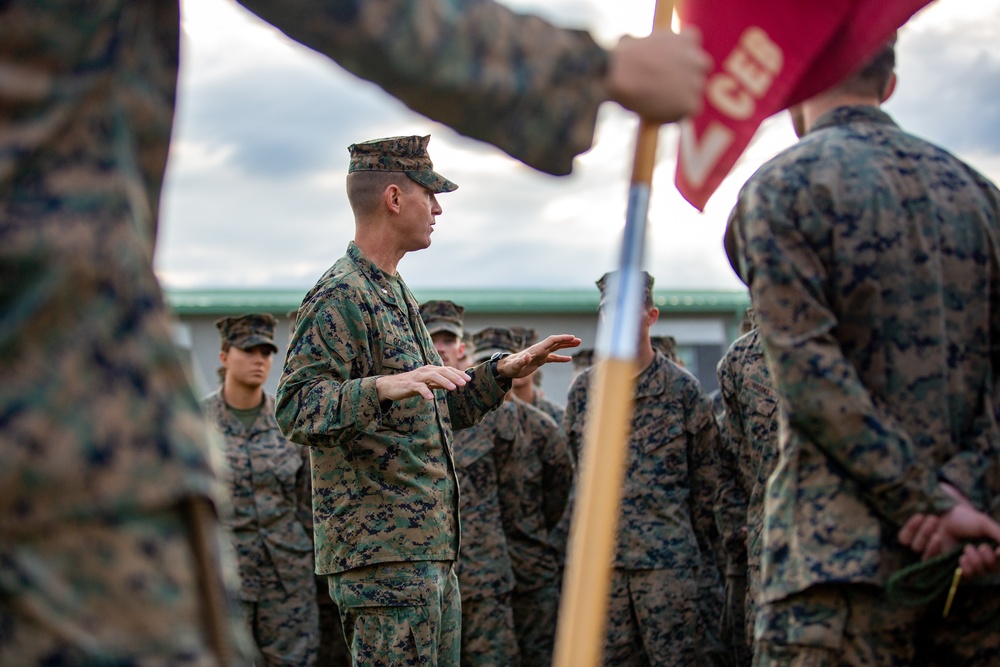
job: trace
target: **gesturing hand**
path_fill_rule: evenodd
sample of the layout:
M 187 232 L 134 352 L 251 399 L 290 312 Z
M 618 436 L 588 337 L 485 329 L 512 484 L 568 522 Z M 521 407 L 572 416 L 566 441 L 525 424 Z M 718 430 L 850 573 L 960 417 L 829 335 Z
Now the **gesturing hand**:
M 581 340 L 573 335 L 552 335 L 524 350 L 500 360 L 497 366 L 497 372 L 505 377 L 512 378 L 526 377 L 546 363 L 564 363 L 573 360 L 570 356 L 554 354 L 561 349 L 577 347 L 581 344 Z
M 389 400 L 394 401 L 420 395 L 429 400 L 433 399 L 433 389 L 453 390 L 468 383 L 472 378 L 462 371 L 446 366 L 427 365 L 404 373 L 380 376 L 376 378 L 375 386 L 379 401 Z

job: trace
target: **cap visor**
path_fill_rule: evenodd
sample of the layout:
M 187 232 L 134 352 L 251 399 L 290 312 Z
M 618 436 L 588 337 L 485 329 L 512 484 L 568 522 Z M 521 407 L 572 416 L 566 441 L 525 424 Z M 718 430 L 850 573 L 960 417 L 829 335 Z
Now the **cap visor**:
M 273 353 L 278 353 L 278 348 L 271 340 L 261 336 L 249 336 L 237 345 L 240 349 L 247 350 L 260 345 L 264 345 L 270 347 Z
M 440 322 L 436 323 L 433 323 L 427 326 L 428 333 L 432 335 L 442 332 L 447 332 L 453 334 L 461 339 L 463 335 L 463 332 L 461 328 L 454 324 L 445 322 Z
M 454 191 L 459 187 L 454 183 L 433 171 L 410 171 L 406 173 L 411 179 L 435 193 L 442 193 Z
M 508 351 L 497 347 L 493 347 L 480 350 L 476 350 L 472 358 L 473 362 L 477 364 L 490 359 L 496 352 L 506 352 Z

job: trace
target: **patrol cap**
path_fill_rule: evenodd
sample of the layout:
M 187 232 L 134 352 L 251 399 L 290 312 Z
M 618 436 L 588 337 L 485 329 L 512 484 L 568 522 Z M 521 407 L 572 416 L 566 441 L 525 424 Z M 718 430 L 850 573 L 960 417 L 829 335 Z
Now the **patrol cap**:
M 650 336 L 650 341 L 653 348 L 660 351 L 670 360 L 677 361 L 677 347 L 676 340 L 673 336 L 667 335 Z
M 474 350 L 472 358 L 475 364 L 488 359 L 497 352 L 515 353 L 520 351 L 520 337 L 509 327 L 487 327 L 473 335 L 473 342 Z
M 426 150 L 430 137 L 414 135 L 379 139 L 353 144 L 348 147 L 351 156 L 348 173 L 368 171 L 402 172 L 421 185 L 435 193 L 452 192 L 459 186 L 434 171 L 432 162 Z
M 572 356 L 572 365 L 574 369 L 581 370 L 589 367 L 593 365 L 594 357 L 594 350 L 591 348 L 584 348 L 579 350 L 574 354 Z
M 449 332 L 461 339 L 464 334 L 464 307 L 449 300 L 430 300 L 420 305 L 420 315 L 430 335 L 441 332 Z
M 525 349 L 538 342 L 538 333 L 534 328 L 522 326 L 509 327 L 518 341 L 518 349 Z
M 596 283 L 601 295 L 599 307 L 604 307 L 606 299 L 608 295 L 607 291 L 609 287 L 610 278 L 619 272 L 613 271 L 604 274 Z M 654 279 L 647 271 L 641 271 L 644 281 L 643 304 L 653 304 L 653 289 Z
M 278 350 L 273 339 L 276 320 L 272 315 L 264 313 L 255 313 L 243 315 L 222 317 L 214 322 L 219 331 L 221 339 L 233 346 L 246 350 L 258 345 L 268 345 L 275 354 Z

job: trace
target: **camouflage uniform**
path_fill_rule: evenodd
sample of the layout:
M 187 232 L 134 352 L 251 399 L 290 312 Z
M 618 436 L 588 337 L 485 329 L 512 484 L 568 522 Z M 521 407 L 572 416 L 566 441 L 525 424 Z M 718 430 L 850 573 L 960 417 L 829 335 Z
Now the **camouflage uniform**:
M 345 641 L 343 629 L 338 608 L 329 595 L 326 575 L 315 575 L 316 601 L 317 599 L 319 626 L 319 642 L 317 652 L 317 663 L 324 667 L 351 667 L 351 657 Z M 285 317 L 289 320 L 290 326 L 289 336 L 294 332 L 298 317 L 298 309 L 287 312 Z M 310 541 L 312 537 L 311 528 L 312 524 L 311 505 L 309 522 L 310 528 Z
M 158 555 L 174 553 L 174 564 L 193 558 L 186 507 L 215 497 L 206 426 L 170 335 L 170 320 L 152 268 L 160 194 L 173 116 L 178 62 L 179 6 L 171 0 L 98 0 L 85 4 L 9 0 L 0 4 L 0 301 L 4 332 L 0 343 L 0 611 L 0 662 L 25 664 L 55 655 L 144 661 L 150 654 L 190 662 L 209 661 L 192 569 L 169 578 L 175 594 L 153 585 L 149 596 L 108 594 L 127 589 L 128 562 L 149 573 L 164 573 Z M 519 16 L 490 1 L 456 8 L 443 0 L 401 0 L 382 2 L 244 0 L 244 4 L 291 36 L 326 54 L 360 76 L 372 79 L 416 109 L 466 134 L 496 144 L 518 159 L 551 173 L 568 173 L 574 155 L 590 146 L 609 56 L 584 32 L 559 29 L 537 18 Z M 82 595 L 70 606 L 40 593 L 50 585 Z M 113 566 L 89 568 L 95 554 L 85 543 L 98 540 Z M 155 555 L 136 549 L 136 540 L 149 541 L 155 533 L 162 547 Z M 224 542 L 212 538 L 198 550 L 209 560 L 213 548 Z M 217 565 L 201 573 L 218 580 Z M 211 521 L 194 532 L 212 532 Z M 34 574 L 48 568 L 42 582 Z
M 992 344 L 1000 328 L 1000 253 L 997 249 L 999 190 L 972 169 L 943 150 L 901 131 L 886 113 L 869 105 L 830 110 L 800 142 L 762 167 L 744 186 L 729 225 L 738 250 L 731 258 L 749 285 L 779 402 L 780 459 L 767 487 L 762 592 L 756 630 L 760 665 L 812 660 L 815 665 L 999 664 L 1000 648 L 1000 591 L 989 585 L 962 585 L 958 597 L 960 607 L 942 620 L 940 601 L 915 611 L 889 606 L 882 588 L 891 573 L 918 558 L 895 538 L 901 525 L 916 513 L 940 514 L 955 504 L 938 486 L 944 480 L 956 486 L 979 509 L 997 514 L 998 480 L 985 472 L 1000 456 L 996 417 L 998 368 Z
M 501 515 L 499 495 L 499 464 L 507 460 L 523 436 L 515 407 L 506 403 L 486 415 L 479 424 L 456 432 L 454 438 L 455 465 L 460 492 L 460 512 L 463 543 L 456 569 L 460 585 L 462 604 L 461 665 L 469 667 L 518 666 L 520 661 L 511 603 L 514 577 Z M 447 300 L 432 300 L 420 304 L 420 315 L 432 339 L 439 333 L 449 333 L 461 339 L 464 335 L 464 307 Z
M 316 568 L 320 574 L 331 574 L 330 592 L 340 609 L 349 646 L 356 661 L 405 659 L 397 651 L 415 650 L 422 658 L 453 665 L 458 663 L 460 612 L 457 580 L 452 565 L 459 551 L 458 500 L 452 444 L 452 429 L 469 427 L 500 403 L 511 382 L 498 383 L 488 363 L 470 370 L 472 382 L 449 393 L 437 389 L 433 403 L 419 396 L 380 404 L 375 389 L 376 377 L 440 363 L 415 301 L 402 279 L 382 272 L 352 241 L 347 251 L 304 297 L 278 389 L 276 416 L 283 433 L 294 442 L 311 446 Z M 436 645 L 443 653 L 433 656 Z
M 677 345 L 675 337 L 667 335 L 650 336 L 650 341 L 654 349 L 660 351 L 670 360 L 679 365 L 683 366 L 677 354 Z
M 556 534 L 556 527 L 562 523 L 569 506 L 568 501 L 573 479 L 573 466 L 567 450 L 566 440 L 558 424 L 544 412 L 518 399 L 511 399 L 519 413 L 518 417 L 524 431 L 522 445 L 501 469 L 501 497 L 516 581 L 513 597 L 514 618 L 523 665 L 551 665 L 558 613 L 562 568 L 565 557 L 565 541 Z
M 760 588 L 760 561 L 763 549 L 764 500 L 767 480 L 777 464 L 778 454 L 777 401 L 760 343 L 759 330 L 754 329 L 733 343 L 717 366 L 720 389 L 725 404 L 723 436 L 720 440 L 721 484 L 716 501 L 716 511 L 727 554 L 727 606 L 735 619 L 743 619 L 740 627 L 735 629 L 746 647 L 752 645 L 756 602 Z M 746 661 L 740 648 L 736 647 L 741 663 Z
M 551 664 L 558 612 L 563 556 L 552 532 L 563 518 L 573 477 L 573 467 L 560 426 L 544 412 L 511 396 L 510 401 L 515 406 L 524 437 L 517 442 L 520 446 L 500 466 L 500 498 L 503 520 L 516 581 L 512 601 L 514 620 L 522 662 L 526 667 Z M 481 360 L 496 352 L 514 352 L 520 349 L 523 341 L 514 329 L 490 326 L 473 336 L 475 351 L 474 359 Z
M 459 484 L 462 534 L 463 542 L 457 569 L 462 599 L 462 665 L 473 667 L 506 667 L 520 664 L 511 600 L 515 580 L 501 513 L 499 467 L 509 459 L 524 437 L 519 421 L 518 411 L 513 404 L 505 403 L 473 427 L 456 432 L 454 440 L 455 461 Z
M 718 484 L 717 429 L 710 403 L 693 376 L 656 351 L 653 362 L 638 376 L 613 574 L 604 660 L 606 665 L 670 665 L 687 666 L 711 663 L 723 650 L 712 629 L 718 622 L 722 592 L 715 556 L 716 532 L 712 502 Z M 581 372 L 570 389 L 566 413 L 566 432 L 573 447 L 579 451 L 585 434 L 588 391 L 593 367 Z
M 180 664 L 213 664 L 212 642 L 232 643 L 233 631 L 222 627 L 209 638 L 201 614 L 220 619 L 227 609 L 203 608 L 198 579 L 218 589 L 221 535 L 213 518 L 194 526 L 186 508 L 208 506 L 224 496 L 211 462 L 208 430 L 171 337 L 170 322 L 152 267 L 158 205 L 172 118 L 177 61 L 179 20 L 177 3 L 104 0 L 86 5 L 16 1 L 0 4 L 0 170 L 0 359 L 0 633 L 0 664 L 68 663 L 85 660 L 143 664 L 158 660 Z M 208 541 L 202 546 L 192 543 L 195 532 Z M 232 596 L 232 619 L 238 624 L 238 609 Z
M 230 412 L 220 389 L 205 400 L 206 413 L 223 434 L 233 508 L 231 515 L 224 515 L 223 522 L 232 533 L 238 558 L 244 614 L 267 665 L 315 665 L 319 627 L 313 562 L 311 500 L 309 477 L 308 450 L 288 442 L 281 435 L 274 417 L 274 398 L 266 395 L 261 410 L 249 430 Z

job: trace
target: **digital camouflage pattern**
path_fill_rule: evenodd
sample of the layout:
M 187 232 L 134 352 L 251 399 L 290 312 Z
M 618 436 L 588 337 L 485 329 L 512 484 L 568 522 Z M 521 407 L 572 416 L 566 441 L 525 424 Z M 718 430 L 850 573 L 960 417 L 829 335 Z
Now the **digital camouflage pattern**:
M 209 647 L 202 618 L 210 610 L 192 593 L 200 588 L 202 575 L 218 577 L 218 563 L 224 551 L 228 563 L 234 558 L 214 520 L 201 528 L 206 541 L 207 564 L 213 564 L 211 573 L 199 566 L 192 543 L 192 520 L 182 508 L 136 514 L 119 514 L 114 522 L 87 521 L 65 522 L 53 531 L 18 535 L 17 542 L 9 542 L 9 534 L 1 535 L 4 542 L 0 562 L 0 664 L 13 666 L 42 665 L 179 665 L 194 667 L 216 667 L 221 664 Z M 253 648 L 249 635 L 243 628 L 234 595 L 231 608 L 212 611 L 231 614 L 219 619 L 239 641 L 225 664 L 250 665 Z M 239 588 L 233 570 L 229 590 Z
M 418 183 L 435 193 L 453 192 L 459 186 L 434 171 L 432 162 L 427 151 L 427 145 L 431 136 L 425 136 L 402 136 L 373 140 L 355 144 L 348 147 L 351 156 L 348 172 L 371 171 L 402 172 Z
M 940 513 L 954 505 L 938 486 L 942 480 L 953 484 L 978 508 L 989 511 L 1000 490 L 989 470 L 1000 457 L 996 417 L 998 367 L 991 343 L 1000 329 L 1000 257 L 996 243 L 1000 192 L 983 177 L 945 151 L 901 131 L 888 115 L 874 107 L 839 107 L 821 117 L 801 141 L 762 167 L 743 188 L 729 223 L 736 235 L 736 262 L 749 286 L 778 397 L 780 460 L 767 488 L 762 598 L 769 603 L 832 581 L 882 586 L 890 574 L 917 557 L 895 540 L 899 526 L 916 513 Z M 922 641 L 923 632 L 911 625 L 908 641 Z M 828 638 L 820 625 L 813 636 Z
M 285 594 L 282 586 L 290 580 L 289 576 L 278 579 L 274 570 L 262 574 L 260 578 L 262 585 L 259 597 L 253 601 L 241 600 L 240 605 L 245 625 L 252 630 L 254 639 L 263 659 L 263 665 L 281 667 L 295 665 L 310 666 L 322 664 L 318 660 L 320 636 L 318 623 L 319 619 L 316 593 L 315 576 L 310 572 L 300 578 L 297 592 L 290 595 Z
M 512 591 L 514 587 L 514 576 L 501 514 L 499 466 L 508 461 L 523 437 L 515 406 L 505 403 L 485 417 L 479 424 L 455 433 L 454 440 L 455 461 L 460 490 L 460 512 L 463 543 L 456 569 L 459 579 L 463 601 L 497 596 Z
M 462 664 L 508 666 L 518 662 L 518 647 L 514 630 L 511 596 L 514 586 L 514 576 L 501 513 L 499 465 L 508 460 L 523 438 L 518 412 L 513 404 L 505 403 L 489 414 L 479 424 L 455 433 L 454 446 L 457 476 L 459 481 L 462 546 L 456 569 L 459 581 L 462 601 Z
M 584 31 L 559 29 L 539 18 L 519 15 L 494 2 L 456 3 L 439 0 L 383 0 L 379 2 L 294 0 L 240 0 L 244 6 L 311 48 L 326 54 L 352 73 L 373 81 L 413 109 L 474 138 L 492 143 L 530 166 L 554 174 L 570 173 L 573 157 L 591 146 L 598 105 L 607 95 L 603 81 L 608 65 L 608 54 Z
M 550 416 L 559 428 L 561 440 L 566 443 L 565 447 L 572 466 L 572 473 L 573 478 L 570 483 L 570 490 L 566 500 L 566 506 L 562 516 L 556 526 L 551 530 L 549 535 L 550 541 L 561 555 L 564 563 L 568 552 L 568 539 L 572 517 L 572 499 L 576 473 L 577 461 L 573 452 L 569 450 L 569 444 L 565 434 L 564 426 L 565 408 L 545 396 L 536 388 L 533 395 L 532 406 Z
M 217 489 L 203 418 L 171 337 L 171 322 L 152 268 L 160 197 L 174 111 L 180 31 L 178 2 L 167 0 L 97 0 L 86 4 L 9 0 L 0 6 L 0 227 L 0 308 L 4 334 L 0 340 L 0 527 L 5 555 L 66 521 L 95 521 L 160 511 L 190 497 L 215 497 Z M 244 0 L 243 4 L 297 40 L 333 58 L 355 74 L 373 80 L 417 110 L 466 134 L 492 143 L 534 167 L 554 173 L 568 173 L 574 155 L 590 147 L 609 56 L 584 32 L 559 29 L 540 19 L 520 16 L 489 1 L 456 8 L 443 0 L 397 0 L 386 2 Z M 158 600 L 149 600 L 142 613 L 156 617 Z M 3 601 L 0 610 L 5 619 L 20 615 Z M 115 624 L 115 614 L 99 617 Z
M 269 314 L 254 313 L 237 316 L 229 316 L 218 319 L 215 324 L 220 333 L 221 340 L 235 347 L 246 350 L 258 345 L 268 345 L 275 354 L 278 350 L 273 340 L 274 328 L 277 322 L 275 318 Z
M 534 407 L 540 410 L 552 418 L 559 428 L 562 429 L 563 421 L 565 412 L 565 408 L 543 395 L 536 389 L 531 404 Z
M 511 396 L 510 403 L 515 406 L 524 436 L 519 446 L 501 467 L 501 508 L 516 581 L 512 601 L 515 625 L 523 665 L 551 665 L 558 611 L 565 543 L 558 536 L 555 530 L 568 510 L 568 500 L 573 481 L 573 465 L 568 453 L 566 440 L 559 425 L 545 413 Z
M 458 667 L 460 663 L 461 605 L 458 581 L 452 563 L 425 561 L 406 563 L 381 564 L 357 568 L 329 577 L 330 595 L 339 607 L 347 644 L 351 652 L 354 666 L 395 667 L 401 665 L 432 665 L 438 667 Z
M 631 620 L 608 626 L 608 646 L 618 646 L 627 638 L 651 633 L 669 644 L 674 639 L 678 650 L 656 655 L 647 652 L 645 659 L 665 661 L 656 664 L 686 664 L 682 648 L 687 645 L 690 628 L 670 639 L 670 629 L 685 626 L 690 618 L 698 618 L 697 634 L 700 639 L 693 648 L 699 657 L 723 650 L 711 628 L 717 625 L 721 610 L 722 591 L 716 556 L 719 540 L 715 524 L 713 499 L 719 483 L 718 432 L 711 404 L 692 375 L 656 351 L 653 361 L 637 378 L 614 566 L 618 583 L 623 585 L 635 570 L 667 570 L 673 585 L 668 602 L 631 597 L 634 613 L 626 616 Z M 584 437 L 591 368 L 576 378 L 570 390 L 566 410 L 566 431 L 573 450 L 580 451 Z M 640 618 L 640 607 L 669 610 Z M 657 624 L 652 628 L 635 627 L 635 622 Z M 667 591 L 657 584 L 654 589 L 667 596 Z M 632 655 L 631 660 L 643 660 L 642 655 Z
M 595 363 L 595 353 L 593 349 L 589 348 L 578 348 L 576 352 L 572 355 L 572 368 L 570 382 L 570 387 L 575 382 L 577 377 L 585 370 L 590 367 Z M 579 454 L 581 453 L 572 448 L 575 446 L 582 446 L 582 442 L 576 443 L 569 439 L 570 453 L 575 463 L 579 463 Z M 564 420 L 561 424 L 565 427 L 565 409 L 564 412 Z
M 756 601 L 759 597 L 766 487 L 768 478 L 777 465 L 779 456 L 778 441 L 777 396 L 772 384 L 760 340 L 759 330 L 755 328 L 734 342 L 720 361 L 717 368 L 720 389 L 725 405 L 725 427 L 720 441 L 721 485 L 716 501 L 716 513 L 730 564 L 742 563 L 746 582 L 746 594 L 743 614 L 747 640 L 752 642 Z M 727 572 L 727 577 L 739 574 Z
M 283 434 L 294 442 L 311 447 L 314 529 L 317 573 L 328 574 L 379 563 L 431 560 L 454 561 L 458 553 L 458 502 L 451 432 L 477 423 L 486 412 L 500 404 L 507 387 L 501 387 L 483 364 L 470 370 L 472 382 L 453 391 L 436 390 L 433 403 L 419 396 L 379 405 L 375 388 L 376 376 L 410 371 L 425 365 L 441 365 L 439 357 L 419 315 L 419 307 L 401 278 L 383 273 L 351 241 L 346 256 L 337 261 L 305 296 L 289 346 L 277 392 L 276 417 Z M 406 302 L 397 302 L 397 287 Z
M 514 627 L 522 667 L 547 667 L 552 666 L 561 590 L 561 579 L 531 590 L 514 592 L 511 599 Z
M 462 634 L 460 663 L 462 667 L 517 667 L 521 666 L 517 637 L 515 633 L 510 593 L 476 600 L 462 600 Z
M 677 345 L 675 337 L 668 335 L 657 335 L 650 337 L 650 341 L 654 349 L 660 351 L 670 360 L 676 363 L 680 363 L 677 353 Z
M 521 351 L 522 337 L 515 329 L 508 327 L 487 327 L 473 334 L 472 339 L 474 350 L 472 358 L 477 362 L 489 359 L 496 352 L 513 353 Z
M 758 651 L 754 667 L 784 667 L 802 665 L 813 667 L 946 667 L 957 665 L 992 667 L 1000 663 L 1000 599 L 994 586 L 960 585 L 948 617 L 941 617 L 943 600 L 937 600 L 932 609 L 903 607 L 890 603 L 877 587 L 832 585 L 815 586 L 761 608 L 758 639 L 767 650 Z M 914 634 L 921 639 L 918 647 L 913 642 Z
M 265 394 L 262 409 L 249 429 L 229 410 L 219 389 L 203 401 L 206 413 L 222 435 L 227 466 L 223 474 L 229 485 L 233 512 L 223 516 L 223 522 L 232 535 L 238 560 L 241 583 L 241 598 L 258 646 L 269 664 L 310 665 L 315 663 L 319 639 L 318 614 L 312 540 L 312 512 L 308 450 L 291 443 L 281 436 L 274 415 L 274 398 Z
M 517 583 L 515 588 L 517 592 L 532 590 L 559 579 L 561 556 L 549 539 L 549 533 L 559 522 L 565 511 L 573 476 L 572 464 L 558 425 L 545 413 L 517 399 L 512 399 L 524 437 L 516 443 L 520 446 L 500 465 L 500 490 L 502 514 Z
M 699 659 L 699 647 L 704 646 L 706 625 L 699 616 L 696 600 L 699 594 L 696 581 L 689 577 L 677 577 L 675 572 L 669 569 L 646 569 L 634 570 L 616 567 L 612 572 L 608 609 L 606 638 L 603 650 L 603 664 L 612 667 L 647 667 L 651 666 L 704 667 L 713 663 Z
M 328 578 L 324 576 L 317 576 L 317 595 L 319 610 L 320 638 L 316 663 L 322 667 L 351 667 L 351 657 L 344 636 L 343 628 L 338 607 L 329 596 Z
M 472 381 L 452 391 L 436 390 L 433 402 L 418 396 L 379 404 L 375 385 L 376 377 L 442 363 L 420 316 L 418 304 L 400 277 L 383 273 L 352 241 L 345 256 L 336 262 L 304 297 L 289 345 L 277 397 L 276 416 L 285 436 L 311 448 L 314 528 L 317 573 L 330 574 L 330 591 L 339 608 L 352 659 L 360 664 L 405 664 L 411 660 L 446 665 L 458 663 L 462 604 L 453 564 L 459 552 L 459 502 L 451 431 L 473 425 L 500 403 L 511 383 L 501 386 L 484 364 L 468 370 Z M 407 624 L 432 623 L 427 627 L 407 629 Z
M 420 304 L 420 314 L 430 335 L 443 331 L 451 333 L 461 339 L 464 335 L 464 307 L 448 300 L 431 300 Z
M 214 658 L 200 619 L 203 612 L 219 618 L 227 609 L 201 609 L 189 520 L 181 507 L 197 498 L 222 505 L 204 419 L 171 336 L 171 322 L 152 268 L 158 206 L 172 120 L 177 61 L 179 20 L 177 3 L 101 0 L 87 5 L 14 1 L 0 4 L 0 150 L 0 516 L 0 646 L 0 664 L 32 664 L 73 662 L 211 664 Z M 219 554 L 211 550 L 216 563 L 208 577 L 219 579 Z M 243 639 L 233 633 L 227 643 L 243 646 Z M 230 656 L 236 664 L 247 664 L 249 656 Z

